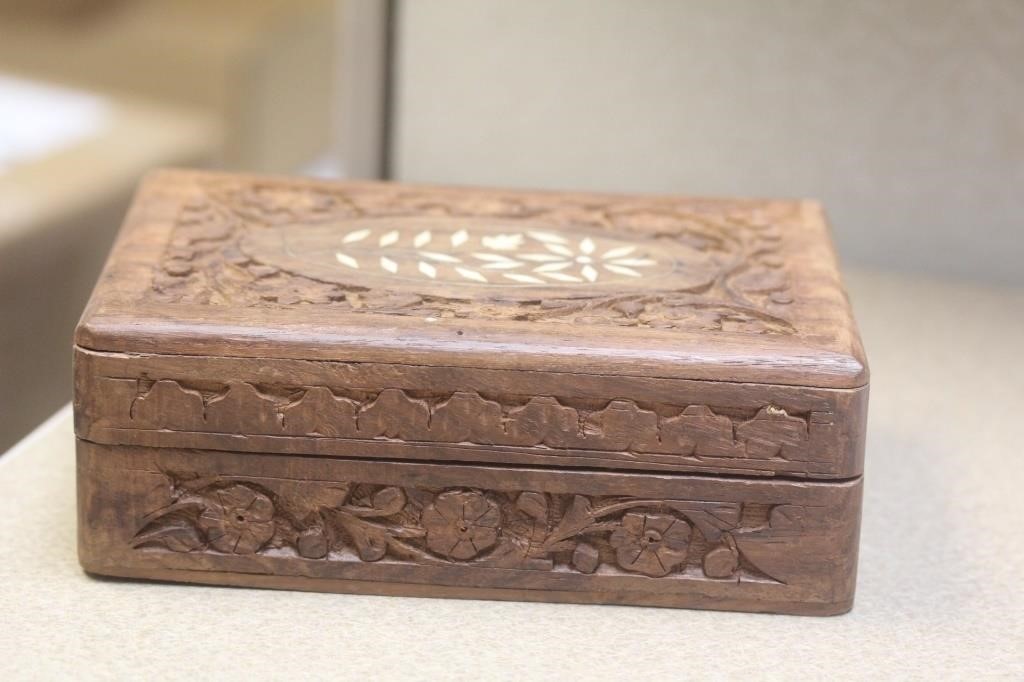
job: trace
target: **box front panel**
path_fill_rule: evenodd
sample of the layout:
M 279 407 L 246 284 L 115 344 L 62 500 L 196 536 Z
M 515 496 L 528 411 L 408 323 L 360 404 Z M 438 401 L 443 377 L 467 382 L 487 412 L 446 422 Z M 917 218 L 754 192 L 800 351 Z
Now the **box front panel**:
M 841 613 L 852 604 L 860 508 L 861 480 L 834 483 L 731 479 L 694 476 L 337 459 L 78 443 L 80 557 L 86 570 L 107 575 L 239 585 L 373 593 L 658 605 L 811 614 Z

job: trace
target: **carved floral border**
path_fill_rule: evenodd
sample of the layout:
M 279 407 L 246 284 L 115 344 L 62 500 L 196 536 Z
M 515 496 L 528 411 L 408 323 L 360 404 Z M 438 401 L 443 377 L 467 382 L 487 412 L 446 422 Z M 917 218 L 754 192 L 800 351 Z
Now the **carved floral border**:
M 425 565 L 458 565 L 543 571 L 568 570 L 584 574 L 638 574 L 656 578 L 675 577 L 738 581 L 785 582 L 777 566 L 786 559 L 786 543 L 798 540 L 807 509 L 793 505 L 761 505 L 745 510 L 742 503 L 552 494 L 534 491 L 508 492 L 463 487 L 428 489 L 347 482 L 277 481 L 274 489 L 249 480 L 167 474 L 172 502 L 146 516 L 131 542 L 139 550 L 228 555 L 294 556 L 330 562 L 402 562 Z
M 468 318 L 670 329 L 676 328 L 786 335 L 796 333 L 784 310 L 793 300 L 781 247 L 780 223 L 797 219 L 794 215 L 777 215 L 780 209 L 753 202 L 721 202 L 594 199 L 590 201 L 547 195 L 516 196 L 497 193 L 457 193 L 395 188 L 341 190 L 260 183 L 211 182 L 203 196 L 184 205 L 152 284 L 158 300 L 216 305 L 267 306 L 305 304 L 326 305 L 354 312 L 445 318 Z M 561 228 L 579 227 L 680 240 L 720 258 L 721 266 L 712 284 L 696 289 L 514 301 L 456 298 L 329 282 L 258 261 L 240 250 L 240 242 L 246 231 L 291 224 L 387 216 L 455 216 L 528 220 L 530 226 Z

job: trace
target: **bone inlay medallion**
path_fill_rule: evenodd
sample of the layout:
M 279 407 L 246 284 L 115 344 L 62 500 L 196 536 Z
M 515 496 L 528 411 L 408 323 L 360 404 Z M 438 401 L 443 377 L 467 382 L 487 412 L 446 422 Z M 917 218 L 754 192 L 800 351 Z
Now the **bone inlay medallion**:
M 634 244 L 621 244 L 605 239 L 603 245 L 590 236 L 573 238 L 554 231 L 530 230 L 496 234 L 462 228 L 453 231 L 427 228 L 414 233 L 406 229 L 390 229 L 383 227 L 379 234 L 372 228 L 363 228 L 345 233 L 335 257 L 342 266 L 354 269 L 378 267 L 395 275 L 411 273 L 418 276 L 493 284 L 541 284 L 547 281 L 580 284 L 610 277 L 641 277 L 643 271 L 659 263 L 645 254 L 637 255 L 638 247 Z M 366 255 L 360 264 L 359 253 Z
M 383 277 L 394 282 L 405 280 L 409 283 L 515 287 L 562 286 L 590 288 L 604 284 L 650 286 L 649 279 L 672 276 L 673 284 L 695 285 L 713 276 L 715 265 L 702 252 L 676 240 L 664 240 L 641 236 L 618 238 L 604 232 L 583 228 L 533 227 L 517 221 L 449 217 L 394 220 L 383 218 L 341 221 L 284 230 L 270 229 L 245 237 L 241 248 L 264 262 L 270 261 L 328 281 Z

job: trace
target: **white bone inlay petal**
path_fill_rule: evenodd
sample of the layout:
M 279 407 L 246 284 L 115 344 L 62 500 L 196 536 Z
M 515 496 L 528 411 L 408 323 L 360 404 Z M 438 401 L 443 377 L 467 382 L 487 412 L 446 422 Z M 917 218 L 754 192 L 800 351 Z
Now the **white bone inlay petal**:
M 572 265 L 572 262 L 568 261 L 560 261 L 562 262 L 547 263 L 534 268 L 534 272 L 544 273 L 545 272 L 552 272 L 566 269 Z
M 432 260 L 445 263 L 460 263 L 461 259 L 447 254 L 428 251 L 419 251 L 419 255 Z
M 554 244 L 548 243 L 544 246 L 552 252 L 566 257 L 572 257 L 575 255 L 573 251 L 565 246 L 558 244 Z
M 508 260 L 510 261 L 498 261 L 487 263 L 482 267 L 486 269 L 515 269 L 523 266 L 525 264 L 515 261 Z
M 484 247 L 496 250 L 507 251 L 517 250 L 522 244 L 523 238 L 522 234 L 499 234 L 497 235 L 485 236 L 480 240 Z
M 432 279 L 436 278 L 437 271 L 435 267 L 431 264 L 427 262 L 423 261 L 418 261 L 418 270 L 423 274 Z
M 636 250 L 636 246 L 630 245 L 628 246 L 624 246 L 611 249 L 602 255 L 602 259 L 612 259 L 624 257 Z
M 468 279 L 485 283 L 488 281 L 485 276 L 478 272 L 464 267 L 456 267 L 455 269 L 459 274 Z
M 432 236 L 430 230 L 426 230 L 421 232 L 416 235 L 413 241 L 414 247 L 420 248 L 427 244 L 431 241 Z
M 511 257 L 501 254 L 477 253 L 473 253 L 472 256 L 477 259 L 486 261 L 503 262 L 512 261 Z
M 453 247 L 459 247 L 467 241 L 469 237 L 468 233 L 465 229 L 461 229 L 456 232 L 452 234 L 450 239 Z
M 343 265 L 355 269 L 360 268 L 356 259 L 348 255 L 341 252 L 336 252 L 336 260 Z
M 596 281 L 598 277 L 598 273 L 591 265 L 586 265 L 581 269 L 581 273 L 588 281 L 592 282 Z
M 385 257 L 381 257 L 379 261 L 381 268 L 393 274 L 397 273 L 398 268 L 398 264 L 393 260 L 389 258 Z
M 596 247 L 592 239 L 586 236 L 580 243 L 580 251 L 584 254 L 588 255 L 593 253 Z
M 397 230 L 393 230 L 386 233 L 380 237 L 379 242 L 379 246 L 384 247 L 392 245 L 396 243 L 399 238 L 399 234 Z
M 563 260 L 563 257 L 557 255 L 545 253 L 537 253 L 533 254 L 517 254 L 517 257 L 523 260 L 535 262 L 550 262 Z
M 360 241 L 366 238 L 371 233 L 370 229 L 361 229 L 348 233 L 343 237 L 342 242 L 347 244 Z
M 532 276 L 516 273 L 502 273 L 504 277 L 517 282 L 535 284 L 542 284 L 543 280 Z

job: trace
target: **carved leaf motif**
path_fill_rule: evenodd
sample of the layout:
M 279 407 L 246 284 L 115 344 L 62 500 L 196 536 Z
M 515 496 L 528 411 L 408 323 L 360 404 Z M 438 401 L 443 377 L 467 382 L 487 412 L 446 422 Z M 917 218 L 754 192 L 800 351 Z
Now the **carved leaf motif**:
M 502 568 L 533 570 L 551 570 L 553 562 L 550 558 L 542 555 L 534 555 L 531 551 L 531 546 L 529 538 L 509 533 L 503 533 L 499 538 L 497 544 L 487 551 L 486 556 L 478 556 L 475 561 L 479 566 Z
M 322 219 L 325 215 L 340 216 L 354 215 L 353 209 L 341 195 L 319 189 L 255 183 L 241 187 L 223 188 L 218 192 L 236 214 L 245 220 L 265 225 L 286 224 L 297 221 Z
M 581 572 L 587 574 L 593 573 L 600 564 L 600 556 L 598 550 L 590 544 L 580 542 L 576 547 L 572 556 L 572 562 L 574 567 Z
M 424 401 L 409 398 L 399 389 L 385 389 L 368 405 L 358 414 L 358 428 L 360 436 L 369 437 L 384 436 L 390 438 L 402 438 L 410 440 L 423 440 L 427 439 L 430 414 L 428 406 Z
M 359 405 L 355 401 L 337 397 L 326 387 L 315 387 L 306 391 L 299 400 L 282 409 L 284 432 L 296 435 L 321 435 L 331 437 L 352 437 L 356 435 L 356 425 L 355 416 Z
M 274 401 L 262 395 L 251 384 L 239 382 L 231 382 L 224 394 L 210 400 L 207 406 L 206 419 L 207 427 L 215 432 L 233 433 L 276 434 L 282 430 Z
M 742 291 L 750 293 L 768 293 L 785 289 L 787 285 L 785 274 L 776 270 L 768 269 L 755 269 L 737 276 L 733 280 L 733 285 Z
M 432 502 L 433 496 L 431 492 L 420 488 L 405 488 L 404 492 L 407 498 L 407 501 L 411 508 L 420 510 Z
M 733 503 L 705 503 L 701 504 L 683 503 L 668 503 L 671 507 L 684 513 L 708 540 L 716 542 L 722 538 L 724 532 L 736 527 L 740 518 L 740 505 Z
M 803 531 L 809 511 L 805 506 L 783 504 L 774 506 L 770 513 L 767 527 L 737 530 L 733 535 L 738 548 L 747 562 L 764 574 L 777 581 L 788 582 L 792 573 L 796 568 L 790 558 L 805 537 Z
M 368 562 L 376 561 L 384 557 L 387 550 L 389 538 L 386 530 L 374 524 L 363 521 L 346 513 L 337 515 L 340 522 L 351 538 L 361 559 Z
M 130 409 L 130 417 L 140 428 L 159 429 L 170 429 L 186 431 L 200 431 L 204 429 L 203 418 L 204 408 L 202 396 L 198 391 L 184 389 L 174 380 L 159 380 L 148 391 L 134 400 Z
M 597 440 L 605 447 L 625 451 L 650 451 L 657 447 L 658 418 L 655 413 L 638 407 L 635 403 L 625 400 L 612 400 L 602 411 L 591 414 L 587 421 L 586 432 L 589 440 Z
M 801 530 L 803 526 L 803 522 L 806 511 L 803 507 L 791 505 L 778 505 L 772 508 L 769 519 L 769 525 L 773 530 L 796 531 Z
M 496 402 L 484 399 L 476 393 L 456 392 L 448 399 L 435 407 L 430 426 L 431 439 L 454 443 L 463 442 L 472 442 L 484 444 L 493 444 L 500 441 L 502 434 L 502 406 Z
M 575 409 L 563 406 L 553 397 L 542 396 L 532 398 L 526 405 L 511 410 L 509 414 L 508 440 L 513 444 L 532 446 L 542 444 L 556 448 L 567 447 L 575 440 L 579 425 L 579 416 Z
M 717 415 L 707 406 L 699 405 L 690 405 L 679 415 L 662 420 L 661 428 L 662 451 L 673 452 L 689 452 L 702 457 L 724 457 L 740 455 L 733 438 L 733 423 L 728 417 Z
M 541 493 L 528 491 L 520 494 L 517 500 L 517 507 L 532 518 L 538 521 L 546 521 L 548 512 L 548 508 L 547 497 Z
M 806 441 L 808 437 L 808 429 L 806 421 L 800 418 L 790 416 L 783 410 L 770 405 L 761 409 L 754 418 L 737 426 L 737 436 L 744 441 L 747 455 L 753 457 L 767 458 L 785 455 L 786 446 L 797 446 Z
M 336 509 L 342 507 L 346 502 L 350 488 L 349 484 L 342 482 L 337 483 L 316 481 L 289 480 L 277 483 L 277 489 L 282 502 L 296 519 L 301 521 L 312 515 L 317 515 L 326 509 Z
M 204 544 L 196 529 L 194 519 L 182 510 L 178 510 L 163 515 L 150 522 L 137 532 L 132 541 L 133 547 L 162 546 L 172 551 L 179 552 L 187 552 L 198 549 Z
M 591 501 L 586 497 L 579 495 L 575 495 L 565 513 L 549 537 L 548 543 L 553 544 L 572 537 L 580 533 L 594 522 L 594 518 Z
M 735 542 L 731 535 L 725 535 L 725 542 L 708 550 L 703 559 L 703 570 L 708 577 L 720 579 L 733 576 L 739 567 L 739 552 Z
M 296 548 L 299 554 L 305 558 L 316 559 L 322 558 L 327 555 L 329 548 L 329 539 L 323 526 L 318 525 L 304 530 L 298 535 L 296 542 Z
M 389 516 L 397 513 L 402 510 L 406 502 L 406 497 L 401 489 L 393 486 L 384 488 L 378 491 L 373 495 L 372 500 L 373 505 L 378 514 L 382 516 Z

